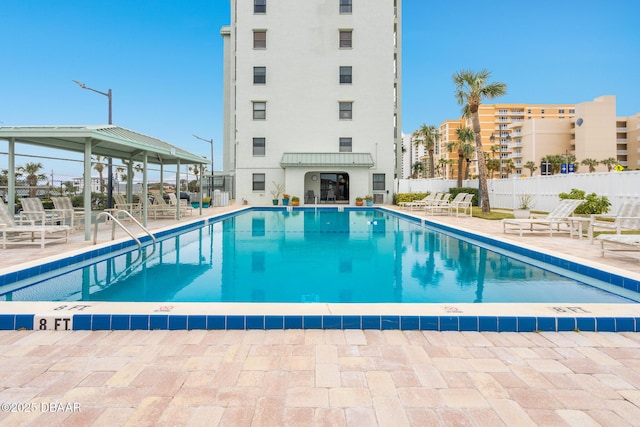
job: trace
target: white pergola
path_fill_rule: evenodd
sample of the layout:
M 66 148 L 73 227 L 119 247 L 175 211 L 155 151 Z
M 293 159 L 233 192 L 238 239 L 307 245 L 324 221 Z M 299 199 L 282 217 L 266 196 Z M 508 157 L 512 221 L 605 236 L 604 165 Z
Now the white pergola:
M 92 155 L 115 158 L 127 161 L 129 170 L 127 171 L 128 183 L 127 199 L 131 201 L 131 182 L 133 163 L 138 162 L 143 164 L 143 195 L 148 194 L 147 167 L 149 163 L 160 165 L 160 178 L 163 183 L 163 165 L 176 165 L 176 183 L 180 182 L 180 166 L 194 164 L 199 165 L 208 164 L 210 160 L 191 153 L 158 139 L 113 125 L 70 125 L 68 126 L 28 126 L 0 127 L 0 140 L 8 140 L 8 195 L 15 195 L 15 144 L 20 143 L 69 151 L 84 153 L 84 204 L 85 218 L 91 218 L 91 165 Z M 147 197 L 142 197 L 143 215 L 142 213 L 143 225 L 147 226 Z M 87 220 L 84 228 L 86 241 L 91 239 L 91 221 Z M 16 199 L 12 196 L 7 199 L 10 212 L 14 212 Z M 179 203 L 175 210 L 178 219 L 180 214 Z M 202 177 L 200 177 L 200 194 L 202 194 Z

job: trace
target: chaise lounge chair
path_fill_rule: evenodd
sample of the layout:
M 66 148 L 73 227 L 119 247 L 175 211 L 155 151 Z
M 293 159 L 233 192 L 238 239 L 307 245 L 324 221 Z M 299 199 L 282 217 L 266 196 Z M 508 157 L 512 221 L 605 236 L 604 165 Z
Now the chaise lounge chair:
M 26 244 L 37 244 L 43 249 L 47 243 L 61 241 L 68 242 L 68 239 L 71 227 L 66 225 L 37 225 L 31 220 L 14 220 L 13 215 L 10 214 L 7 207 L 2 199 L 0 199 L 0 232 L 2 235 L 2 246 L 5 250 L 7 245 Z
M 593 244 L 594 235 L 594 231 L 602 230 L 613 231 L 619 236 L 623 230 L 640 230 L 640 200 L 631 200 L 623 203 L 616 216 L 602 215 L 592 215 L 589 225 L 588 234 L 589 239 Z M 613 221 L 603 221 L 602 218 L 613 218 Z
M 193 213 L 193 209 L 189 203 L 186 199 L 180 199 L 179 204 L 180 202 L 180 213 L 183 217 L 187 215 L 191 216 Z M 169 203 L 170 206 L 175 209 L 178 203 L 177 197 L 175 193 L 168 193 Z
M 516 219 L 503 219 L 503 232 L 506 233 L 509 231 L 518 231 L 521 238 L 525 229 L 530 232 L 548 232 L 550 237 L 555 232 L 569 232 L 572 238 L 574 232 L 573 225 L 570 218 L 577 207 L 584 202 L 582 200 L 565 199 L 560 201 L 556 208 L 543 217 L 538 218 Z M 561 226 L 566 226 L 567 230 L 560 230 Z
M 408 207 L 412 212 L 414 208 L 423 208 L 438 201 L 442 198 L 443 194 L 441 193 L 430 193 L 424 198 L 420 200 L 416 200 L 412 202 L 405 203 L 404 207 Z
M 40 199 L 36 197 L 20 198 L 22 209 L 19 214 L 22 220 L 32 221 L 33 224 L 50 225 L 58 225 L 62 220 L 63 214 L 59 211 L 55 209 L 45 209 Z
M 72 229 L 81 227 L 84 223 L 84 210 L 81 208 L 74 208 L 71 199 L 68 197 L 50 197 L 53 203 L 56 211 L 60 213 L 62 217 L 63 224 L 67 224 L 66 223 L 67 218 L 69 218 L 69 222 Z
M 639 255 L 638 258 L 640 260 L 640 234 L 632 234 L 628 235 L 616 234 L 603 234 L 596 237 L 601 243 L 601 254 L 604 258 L 605 253 L 630 257 L 636 254 Z

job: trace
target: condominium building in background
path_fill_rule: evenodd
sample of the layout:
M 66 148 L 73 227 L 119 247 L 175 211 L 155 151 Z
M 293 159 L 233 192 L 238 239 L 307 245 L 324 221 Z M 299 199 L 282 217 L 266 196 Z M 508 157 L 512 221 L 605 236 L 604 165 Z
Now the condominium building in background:
M 577 104 L 482 104 L 479 110 L 483 150 L 487 159 L 498 159 L 500 168 L 489 175 L 493 178 L 504 178 L 512 176 L 530 176 L 532 172 L 528 165 L 535 165 L 534 174 L 540 174 L 542 158 L 549 156 L 560 156 L 565 159 L 575 159 L 577 172 L 588 172 L 588 167 L 580 164 L 586 158 L 600 162 L 606 159 L 615 159 L 615 164 L 632 170 L 640 168 L 640 113 L 627 117 L 617 117 L 615 96 L 608 95 Z M 457 178 L 458 154 L 456 150 L 448 151 L 446 147 L 456 147 L 458 142 L 455 130 L 462 126 L 472 127 L 469 119 L 442 121 L 440 129 L 439 155 L 435 155 L 435 163 L 442 166 L 436 169 L 436 176 L 452 179 Z M 476 153 L 463 167 L 463 172 L 468 165 L 471 177 L 477 175 Z M 601 163 L 596 166 L 596 171 L 607 171 L 610 166 Z
M 246 201 L 252 204 L 270 204 L 275 195 L 270 194 L 279 185 L 288 194 L 299 197 L 303 203 L 353 203 L 356 197 L 371 194 L 378 203 L 391 202 L 394 178 L 400 173 L 401 151 L 401 0 L 369 0 L 362 2 L 347 0 L 231 0 L 231 25 L 221 30 L 224 43 L 224 91 L 223 166 L 225 174 L 235 181 L 233 196 L 238 202 Z

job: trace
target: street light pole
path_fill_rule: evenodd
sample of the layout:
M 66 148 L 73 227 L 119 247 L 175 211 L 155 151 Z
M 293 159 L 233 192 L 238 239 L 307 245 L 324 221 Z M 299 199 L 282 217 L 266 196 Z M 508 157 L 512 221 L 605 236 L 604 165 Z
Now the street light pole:
M 89 87 L 85 84 L 75 80 L 71 80 L 75 83 L 82 88 L 89 90 L 108 97 L 108 124 L 111 125 L 112 123 L 112 90 L 110 87 L 107 92 L 103 92 Z M 108 157 L 108 172 L 107 195 L 107 206 L 110 210 L 113 206 L 112 196 L 113 192 L 113 171 L 112 173 L 113 166 L 112 157 Z
M 208 139 L 202 138 L 194 134 L 193 135 L 194 138 L 207 142 L 211 145 L 211 179 L 209 187 L 209 197 L 213 197 L 214 174 L 214 141 L 212 137 L 212 139 Z

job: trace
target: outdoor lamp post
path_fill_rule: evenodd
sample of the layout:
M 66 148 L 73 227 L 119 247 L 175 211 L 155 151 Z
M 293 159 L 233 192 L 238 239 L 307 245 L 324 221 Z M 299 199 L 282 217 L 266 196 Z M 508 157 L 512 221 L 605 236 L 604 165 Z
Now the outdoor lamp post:
M 209 197 L 213 197 L 214 174 L 214 142 L 213 138 L 211 139 L 206 139 L 193 134 L 193 137 L 200 140 L 207 142 L 211 145 L 211 179 L 209 187 Z
M 89 90 L 108 97 L 108 124 L 111 125 L 112 123 L 112 89 L 108 88 L 108 92 L 104 92 L 91 88 L 87 86 L 83 83 L 74 80 L 72 81 L 82 88 Z M 110 210 L 113 206 L 112 196 L 113 192 L 113 178 L 112 167 L 113 163 L 111 157 L 108 157 L 108 172 L 107 195 L 107 206 Z

